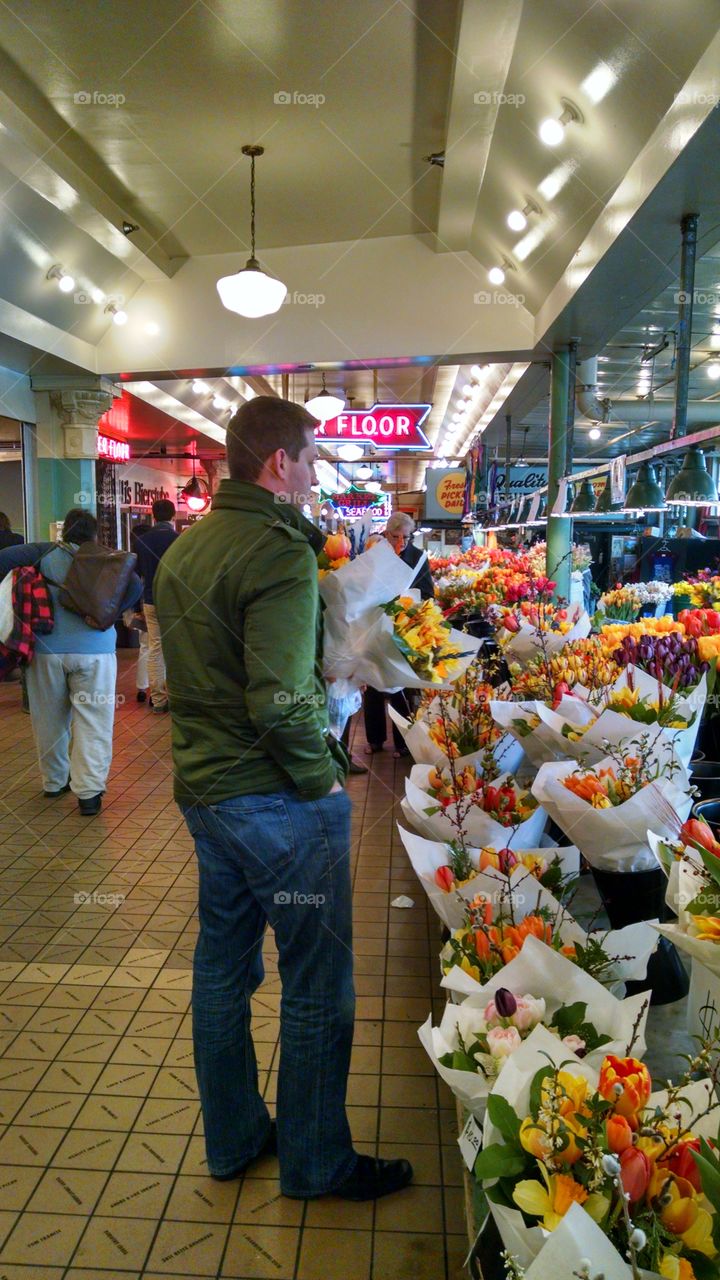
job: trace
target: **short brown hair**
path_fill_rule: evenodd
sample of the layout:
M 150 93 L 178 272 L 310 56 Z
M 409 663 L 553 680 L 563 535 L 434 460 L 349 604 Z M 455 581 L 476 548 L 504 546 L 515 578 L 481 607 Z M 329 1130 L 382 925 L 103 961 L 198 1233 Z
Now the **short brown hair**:
M 0 511 L 0 531 L 7 532 L 11 532 L 11 523 L 9 518 L 6 513 Z
M 316 419 L 301 405 L 273 396 L 258 396 L 240 407 L 228 423 L 226 443 L 228 468 L 231 479 L 249 482 L 256 482 L 267 459 L 279 449 L 283 448 L 293 461 L 297 461 L 301 451 L 308 443 L 308 435 L 318 425 Z
M 97 521 L 90 511 L 80 508 L 74 508 L 69 510 L 65 517 L 62 532 L 62 541 L 80 544 L 95 540 L 98 527 Z

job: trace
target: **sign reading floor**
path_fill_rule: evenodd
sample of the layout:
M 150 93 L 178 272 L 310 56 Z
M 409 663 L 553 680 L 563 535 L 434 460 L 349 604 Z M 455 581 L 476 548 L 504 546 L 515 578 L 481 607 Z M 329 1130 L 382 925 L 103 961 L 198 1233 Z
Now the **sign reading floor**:
M 421 427 L 430 412 L 431 404 L 410 405 L 376 404 L 370 409 L 346 411 L 319 425 L 315 432 L 317 439 L 328 442 L 341 442 L 370 443 L 383 449 L 429 450 L 431 446 Z

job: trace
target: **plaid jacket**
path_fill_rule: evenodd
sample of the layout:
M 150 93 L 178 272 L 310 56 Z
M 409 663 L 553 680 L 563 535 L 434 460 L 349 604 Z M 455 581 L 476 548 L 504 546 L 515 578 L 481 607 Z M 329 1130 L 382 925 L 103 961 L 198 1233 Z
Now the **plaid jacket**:
M 53 630 L 54 618 L 51 597 L 45 580 L 35 567 L 24 566 L 13 570 L 12 598 L 14 621 L 12 632 L 6 644 L 0 643 L 0 680 L 4 679 L 17 665 L 26 665 L 32 660 L 35 646 L 35 633 L 47 634 Z

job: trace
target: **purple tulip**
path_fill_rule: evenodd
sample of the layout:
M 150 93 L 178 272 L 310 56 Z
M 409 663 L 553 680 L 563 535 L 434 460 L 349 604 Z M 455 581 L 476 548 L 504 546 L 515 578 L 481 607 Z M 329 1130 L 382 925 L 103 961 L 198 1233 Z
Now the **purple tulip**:
M 494 995 L 494 1001 L 496 1010 L 499 1016 L 503 1018 L 511 1018 L 515 1013 L 517 1009 L 517 1003 L 513 994 L 507 988 L 499 988 Z

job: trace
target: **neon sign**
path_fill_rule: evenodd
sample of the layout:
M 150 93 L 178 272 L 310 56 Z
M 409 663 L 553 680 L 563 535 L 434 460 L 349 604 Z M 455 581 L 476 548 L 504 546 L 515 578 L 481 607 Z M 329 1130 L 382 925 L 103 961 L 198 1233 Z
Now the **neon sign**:
M 371 443 L 385 450 L 428 450 L 432 448 L 421 428 L 429 414 L 432 406 L 427 404 L 376 404 L 371 409 L 346 411 L 320 424 L 315 431 L 316 438 L 324 442 L 364 442 Z
M 130 447 L 128 442 L 115 440 L 98 432 L 97 443 L 97 447 L 98 457 L 115 463 L 126 462 L 130 461 Z

